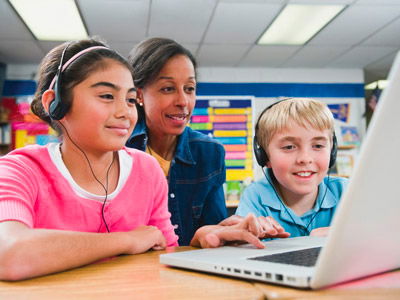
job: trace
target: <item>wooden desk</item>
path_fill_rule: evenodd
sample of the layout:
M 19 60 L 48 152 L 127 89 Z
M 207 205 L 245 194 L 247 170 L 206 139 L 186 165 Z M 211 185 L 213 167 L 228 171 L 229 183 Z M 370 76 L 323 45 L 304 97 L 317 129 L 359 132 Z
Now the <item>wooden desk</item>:
M 122 256 L 76 269 L 55 274 L 18 282 L 0 282 L 0 299 L 93 299 L 97 300 L 104 299 L 164 299 L 168 300 L 183 299 L 264 299 L 263 291 L 257 290 L 251 282 L 180 270 L 167 267 L 159 263 L 159 255 L 166 251 L 156 251 L 138 255 Z M 190 249 L 190 247 L 180 247 L 178 251 Z
M 341 284 L 325 289 L 313 291 L 290 288 L 280 286 L 261 283 L 255 283 L 255 287 L 262 291 L 264 294 L 266 299 L 289 299 L 304 300 L 308 299 L 313 300 L 348 299 L 355 300 L 400 300 L 400 270 L 390 272 L 373 276 L 370 277 Z
M 0 282 L 0 299 L 109 299 L 165 299 L 169 300 L 182 299 L 282 299 L 312 300 L 351 299 L 369 300 L 382 299 L 396 300 L 400 299 L 400 271 L 384 274 L 318 291 L 302 290 L 230 278 L 171 268 L 159 264 L 159 255 L 166 251 L 155 251 L 137 255 L 116 257 L 105 261 L 68 271 L 19 282 Z M 179 247 L 175 251 L 183 251 L 193 249 L 190 247 Z

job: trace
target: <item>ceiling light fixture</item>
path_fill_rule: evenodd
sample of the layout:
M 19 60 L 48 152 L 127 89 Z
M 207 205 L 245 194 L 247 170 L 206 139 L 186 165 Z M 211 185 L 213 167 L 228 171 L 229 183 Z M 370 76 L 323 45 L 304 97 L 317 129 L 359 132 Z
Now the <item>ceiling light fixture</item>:
M 37 40 L 56 41 L 62 41 L 83 39 L 88 37 L 86 29 L 83 23 L 79 12 L 74 0 L 20 0 L 8 0 L 33 34 Z
M 383 90 L 387 85 L 387 80 L 379 80 L 372 82 L 364 86 L 365 90 L 373 90 L 377 88 Z
M 290 4 L 285 6 L 278 16 L 267 29 L 258 41 L 258 44 L 263 45 L 303 45 L 308 41 L 328 23 L 344 9 L 346 5 L 312 5 Z

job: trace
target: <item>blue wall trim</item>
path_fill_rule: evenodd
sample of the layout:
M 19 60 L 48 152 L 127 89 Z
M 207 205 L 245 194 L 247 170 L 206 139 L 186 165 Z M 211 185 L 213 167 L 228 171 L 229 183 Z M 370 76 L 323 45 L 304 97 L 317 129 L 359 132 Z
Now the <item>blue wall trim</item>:
M 361 83 L 217 83 L 199 82 L 197 85 L 197 95 L 218 96 L 241 96 L 245 95 L 259 97 L 310 97 L 349 98 L 364 98 L 364 85 Z M 6 80 L 4 83 L 3 96 L 12 96 L 33 95 L 36 89 L 36 82 L 33 80 Z
M 4 96 L 29 96 L 34 94 L 36 90 L 36 85 L 37 87 L 36 81 L 32 80 L 7 80 L 4 82 L 3 95 Z
M 199 82 L 197 85 L 197 95 L 235 96 L 252 95 L 256 97 L 319 97 L 342 98 L 364 98 L 364 85 L 361 83 L 217 83 Z

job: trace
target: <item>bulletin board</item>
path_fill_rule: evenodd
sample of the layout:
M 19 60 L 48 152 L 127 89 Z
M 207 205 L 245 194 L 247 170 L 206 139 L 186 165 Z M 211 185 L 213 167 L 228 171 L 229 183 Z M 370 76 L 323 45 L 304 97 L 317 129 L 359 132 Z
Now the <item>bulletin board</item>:
M 253 181 L 253 161 L 252 157 L 253 127 L 252 123 L 253 113 L 252 109 L 254 97 L 250 96 L 197 96 L 196 105 L 191 118 L 190 127 L 195 130 L 199 131 L 217 140 L 224 146 L 226 153 L 225 159 L 226 171 L 226 189 L 225 194 L 228 201 L 237 201 L 245 184 Z

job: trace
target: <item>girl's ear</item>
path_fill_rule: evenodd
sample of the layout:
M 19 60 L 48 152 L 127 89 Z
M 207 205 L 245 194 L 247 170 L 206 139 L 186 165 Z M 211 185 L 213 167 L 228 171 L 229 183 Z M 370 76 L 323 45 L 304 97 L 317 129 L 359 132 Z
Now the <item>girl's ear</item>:
M 46 90 L 42 95 L 41 102 L 42 100 L 42 104 L 46 112 L 49 113 L 49 108 L 50 104 L 55 98 L 55 94 L 54 90 Z
M 271 164 L 269 160 L 266 164 L 267 169 L 268 168 L 271 168 Z

